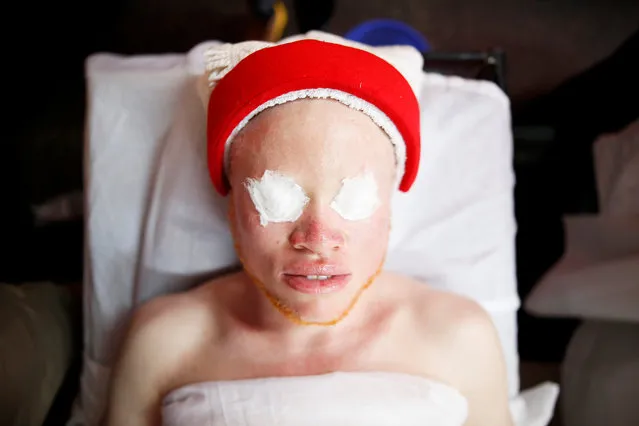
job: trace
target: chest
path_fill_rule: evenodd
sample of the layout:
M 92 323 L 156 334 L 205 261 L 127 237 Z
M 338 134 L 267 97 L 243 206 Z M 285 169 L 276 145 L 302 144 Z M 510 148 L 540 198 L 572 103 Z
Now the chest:
M 364 328 L 347 334 L 336 343 L 320 344 L 310 341 L 308 346 L 291 343 L 277 336 L 254 332 L 230 332 L 223 339 L 204 345 L 197 355 L 179 369 L 179 374 L 171 381 L 172 389 L 186 384 L 208 381 L 253 379 L 257 378 L 319 375 L 338 371 L 345 372 L 380 371 L 419 374 L 423 366 L 423 337 L 415 335 L 415 324 L 408 324 L 399 317 L 391 317 L 376 322 L 372 321 Z
M 356 371 L 364 368 L 382 357 L 382 339 L 355 339 L 337 344 L 324 346 L 319 345 L 315 346 L 311 345 L 307 348 L 293 348 L 283 342 L 272 339 L 264 339 L 257 337 L 228 342 L 224 349 L 224 356 L 216 356 L 219 362 L 213 369 L 216 375 L 231 375 L 235 378 L 284 377 L 293 376 L 315 375 L 338 371 Z
M 418 359 L 414 336 L 407 330 L 391 326 L 373 329 L 366 329 L 348 336 L 337 343 L 325 345 L 310 345 L 306 348 L 293 348 L 277 339 L 255 335 L 244 336 L 231 339 L 218 346 L 208 358 L 217 360 L 206 363 L 202 360 L 201 365 L 208 365 L 205 374 L 218 380 L 229 379 L 246 379 L 266 377 L 279 377 L 317 375 L 334 372 L 379 371 L 411 372 Z

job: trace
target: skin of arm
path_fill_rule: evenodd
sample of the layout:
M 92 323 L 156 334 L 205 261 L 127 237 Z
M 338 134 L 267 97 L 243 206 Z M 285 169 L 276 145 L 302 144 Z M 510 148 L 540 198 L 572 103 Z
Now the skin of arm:
M 177 342 L 170 346 L 167 337 L 173 334 L 166 314 L 170 305 L 165 297 L 151 301 L 138 309 L 131 320 L 128 331 L 122 346 L 119 357 L 116 361 L 111 379 L 104 426 L 161 426 L 162 374 L 169 370 L 176 356 L 174 348 Z
M 491 318 L 487 312 L 474 302 L 468 302 L 461 310 L 455 330 L 451 333 L 452 339 L 449 350 L 458 366 L 455 379 L 462 394 L 466 396 L 468 403 L 468 418 L 464 426 L 514 426 L 509 405 L 507 373 L 500 340 Z
M 426 291 L 423 297 L 416 297 L 411 300 L 415 304 L 413 308 L 418 314 L 416 318 L 418 324 L 422 325 L 421 335 L 425 337 L 418 362 L 422 364 L 422 374 L 448 384 L 458 390 L 466 399 L 468 407 L 468 416 L 464 426 L 513 426 L 509 403 L 507 372 L 500 340 L 491 317 L 478 303 L 464 297 L 447 293 Z

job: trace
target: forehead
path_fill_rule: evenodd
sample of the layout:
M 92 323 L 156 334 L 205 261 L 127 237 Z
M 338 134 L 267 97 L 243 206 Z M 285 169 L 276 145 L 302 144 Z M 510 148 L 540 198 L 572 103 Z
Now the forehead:
M 289 172 L 295 175 L 326 174 L 335 175 L 339 178 L 358 173 L 366 169 L 374 171 L 378 174 L 393 173 L 395 161 L 393 148 L 387 135 L 365 114 L 331 100 L 298 100 L 265 110 L 252 120 L 240 133 L 232 144 L 230 154 L 232 174 L 257 175 L 266 170 L 277 170 Z

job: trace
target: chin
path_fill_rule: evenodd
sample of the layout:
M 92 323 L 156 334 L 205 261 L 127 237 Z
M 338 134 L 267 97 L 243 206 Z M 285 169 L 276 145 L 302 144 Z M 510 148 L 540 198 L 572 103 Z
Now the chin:
M 319 277 L 314 275 L 310 277 L 293 274 L 280 274 L 274 277 L 264 278 L 250 277 L 264 295 L 278 311 L 293 322 L 302 325 L 313 325 L 328 326 L 335 325 L 347 317 L 362 295 L 380 273 L 381 269 L 372 273 L 367 278 L 363 278 L 361 274 L 343 273 Z
M 373 280 L 367 280 L 359 277 L 349 276 L 342 281 L 332 283 L 328 282 L 320 283 L 308 283 L 302 282 L 302 289 L 291 287 L 290 282 L 280 282 L 279 286 L 282 291 L 277 293 L 282 295 L 283 302 L 303 320 L 310 322 L 331 322 L 340 321 L 347 316 L 358 301 L 365 289 L 369 287 Z

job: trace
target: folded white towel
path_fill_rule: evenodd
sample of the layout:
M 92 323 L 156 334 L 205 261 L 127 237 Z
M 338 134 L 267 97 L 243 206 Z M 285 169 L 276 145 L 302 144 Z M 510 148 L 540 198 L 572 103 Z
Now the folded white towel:
M 172 392 L 165 398 L 163 406 L 163 426 L 192 426 L 199 425 L 222 426 L 342 426 L 364 425 L 371 426 L 461 426 L 467 417 L 467 404 L 465 398 L 454 389 L 441 383 L 410 375 L 381 373 L 335 373 L 313 376 L 258 379 L 201 383 L 186 386 Z

